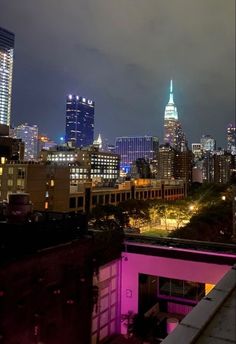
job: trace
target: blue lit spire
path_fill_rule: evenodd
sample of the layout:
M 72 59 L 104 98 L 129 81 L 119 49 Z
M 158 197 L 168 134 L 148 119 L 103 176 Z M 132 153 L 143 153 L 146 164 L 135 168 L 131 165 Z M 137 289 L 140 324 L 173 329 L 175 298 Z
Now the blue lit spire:
M 174 81 L 170 80 L 170 92 L 169 99 L 169 103 L 173 104 L 174 103 L 173 96 L 173 82 Z
M 165 108 L 165 119 L 167 120 L 171 119 L 178 120 L 178 112 L 176 107 L 174 103 L 173 88 L 173 81 L 171 78 L 170 83 L 170 88 L 169 101 Z

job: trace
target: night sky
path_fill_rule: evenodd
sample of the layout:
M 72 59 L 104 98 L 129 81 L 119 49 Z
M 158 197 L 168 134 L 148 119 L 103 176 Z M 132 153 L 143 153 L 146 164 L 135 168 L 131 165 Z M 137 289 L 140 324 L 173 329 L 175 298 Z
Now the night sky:
M 65 119 L 65 98 L 68 93 L 75 93 L 95 100 L 95 134 L 99 132 L 113 143 L 116 136 L 135 135 L 156 135 L 163 141 L 163 128 L 164 108 L 168 100 L 169 79 L 173 77 L 175 101 L 179 112 L 179 118 L 190 143 L 199 142 L 201 134 L 211 134 L 217 139 L 217 146 L 225 146 L 226 126 L 234 121 L 235 101 L 235 0 L 0 0 L 0 25 L 16 34 L 13 88 L 13 107 L 12 124 L 17 125 L 23 122 L 39 125 L 40 132 L 47 134 L 55 140 L 64 135 Z

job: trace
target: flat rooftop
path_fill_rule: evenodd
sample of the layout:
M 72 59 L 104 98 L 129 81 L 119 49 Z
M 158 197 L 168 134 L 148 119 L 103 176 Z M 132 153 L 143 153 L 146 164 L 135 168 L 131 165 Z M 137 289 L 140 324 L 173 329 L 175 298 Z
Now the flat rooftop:
M 180 323 L 176 328 L 162 343 L 165 344 L 173 344 L 177 343 L 192 344 L 231 344 L 236 343 L 236 265 L 234 265 L 230 271 L 224 276 L 211 292 L 198 303 L 194 308 Z

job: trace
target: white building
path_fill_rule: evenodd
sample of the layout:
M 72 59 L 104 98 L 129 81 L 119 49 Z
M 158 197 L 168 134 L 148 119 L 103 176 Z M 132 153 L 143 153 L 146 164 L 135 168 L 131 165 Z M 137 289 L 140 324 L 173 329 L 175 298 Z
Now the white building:
M 14 138 L 22 139 L 25 145 L 24 158 L 24 160 L 28 161 L 31 160 L 37 160 L 38 156 L 38 129 L 37 125 L 30 126 L 26 123 L 18 126 L 19 127 L 14 128 L 13 133 Z

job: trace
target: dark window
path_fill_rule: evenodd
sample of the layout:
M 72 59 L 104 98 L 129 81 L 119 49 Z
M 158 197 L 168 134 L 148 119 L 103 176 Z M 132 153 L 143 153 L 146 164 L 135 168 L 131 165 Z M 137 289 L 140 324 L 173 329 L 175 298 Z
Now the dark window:
M 101 204 L 103 204 L 103 195 L 99 195 L 99 199 L 98 203 Z
M 97 203 L 97 196 L 92 196 L 92 205 L 96 205 Z
M 147 191 L 144 191 L 144 199 L 148 198 L 147 197 Z
M 205 294 L 205 285 L 202 283 L 173 279 L 166 278 L 160 277 L 159 280 L 159 297 L 164 296 L 175 298 L 181 298 L 189 300 L 196 301 L 200 300 Z
M 139 199 L 139 192 L 136 192 L 136 199 Z
M 152 197 L 155 197 L 155 193 L 156 192 L 152 191 Z
M 143 199 L 143 192 L 141 190 L 140 195 L 140 199 Z
M 105 197 L 105 204 L 109 204 L 109 194 L 106 194 Z
M 122 193 L 122 201 L 125 201 L 125 193 Z
M 114 203 L 115 201 L 115 194 L 111 194 L 111 203 Z
M 120 194 L 118 192 L 116 196 L 116 201 L 119 202 L 120 202 Z
M 20 178 L 24 179 L 25 175 L 25 171 L 23 169 L 19 168 L 18 169 L 18 178 Z
M 75 197 L 71 197 L 69 200 L 69 208 L 76 208 L 76 198 Z
M 130 193 L 125 194 L 128 196 L 126 196 L 128 201 L 129 198 L 130 200 Z
M 83 206 L 84 201 L 82 196 L 80 197 L 78 197 L 78 205 L 76 206 L 80 207 L 84 207 Z

